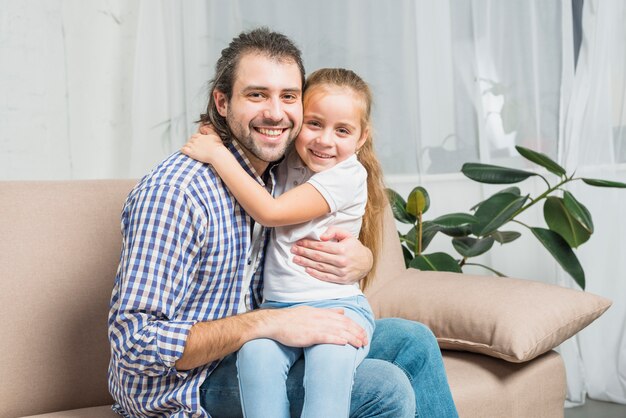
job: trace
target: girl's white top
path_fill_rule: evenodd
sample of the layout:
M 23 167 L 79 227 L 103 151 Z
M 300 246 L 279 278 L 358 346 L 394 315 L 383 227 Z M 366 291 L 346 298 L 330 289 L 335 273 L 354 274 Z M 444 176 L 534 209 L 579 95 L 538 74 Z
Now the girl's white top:
M 264 268 L 264 287 L 263 294 L 265 300 L 284 302 L 297 302 L 348 297 L 362 294 L 357 284 L 351 285 L 343 285 L 321 281 L 304 272 L 304 268 L 293 263 L 291 248 L 296 241 L 303 238 L 318 239 L 330 226 L 341 227 L 351 232 L 354 236 L 358 237 L 367 199 L 367 172 L 355 155 L 322 172 L 314 173 L 304 164 L 292 146 L 285 158 L 279 165 L 276 172 L 277 183 L 275 190 L 276 196 L 306 182 L 314 186 L 326 200 L 330 208 L 329 213 L 311 221 L 300 224 L 273 228 L 266 252 Z

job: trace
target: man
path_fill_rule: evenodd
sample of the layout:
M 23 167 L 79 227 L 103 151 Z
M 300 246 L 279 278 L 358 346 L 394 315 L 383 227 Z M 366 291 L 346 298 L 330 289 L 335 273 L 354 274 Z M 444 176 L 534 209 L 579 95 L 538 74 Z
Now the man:
M 121 260 L 112 295 L 109 326 L 112 355 L 109 370 L 109 388 L 116 402 L 114 409 L 125 416 L 241 416 L 234 354 L 245 342 L 257 338 L 270 338 L 289 346 L 303 347 L 323 343 L 362 345 L 367 343 L 364 331 L 339 311 L 303 307 L 277 310 L 254 310 L 261 301 L 263 253 L 268 230 L 253 222 L 232 197 L 212 168 L 178 153 L 163 161 L 132 190 L 122 212 L 123 246 Z M 271 192 L 274 183 L 272 163 L 280 159 L 302 125 L 302 91 L 304 72 L 299 50 L 283 35 L 260 29 L 238 35 L 223 52 L 216 66 L 216 74 L 207 110 L 201 121 L 212 124 L 248 173 Z M 378 321 L 368 357 L 357 370 L 351 402 L 351 417 L 375 417 L 449 416 L 456 416 L 435 340 L 423 326 L 403 320 Z M 340 229 L 327 232 L 328 242 L 304 242 L 294 248 L 295 260 L 315 278 L 348 284 L 358 281 L 371 268 L 371 253 Z M 293 414 L 298 415 L 302 405 L 302 359 L 290 371 L 288 390 Z

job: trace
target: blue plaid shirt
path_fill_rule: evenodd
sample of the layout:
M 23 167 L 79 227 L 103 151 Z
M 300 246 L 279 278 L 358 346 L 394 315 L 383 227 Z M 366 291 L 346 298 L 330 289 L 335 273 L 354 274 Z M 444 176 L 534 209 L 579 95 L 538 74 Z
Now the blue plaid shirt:
M 144 177 L 128 196 L 123 209 L 121 226 L 123 238 L 122 253 L 113 291 L 108 322 L 111 357 L 109 368 L 109 389 L 116 402 L 112 409 L 124 416 L 141 417 L 146 416 L 209 417 L 200 405 L 199 386 L 217 366 L 219 361 L 188 371 L 177 371 L 174 364 L 182 355 L 190 328 L 197 322 L 214 320 L 236 314 L 242 297 L 248 296 L 254 309 L 261 301 L 262 277 L 262 253 L 253 267 L 255 271 L 249 288 L 242 289 L 244 268 L 250 243 L 251 218 L 245 213 L 211 167 L 176 152 Z M 229 147 L 243 167 L 263 185 L 241 150 L 234 143 Z M 261 238 L 265 242 L 268 232 L 264 228 Z

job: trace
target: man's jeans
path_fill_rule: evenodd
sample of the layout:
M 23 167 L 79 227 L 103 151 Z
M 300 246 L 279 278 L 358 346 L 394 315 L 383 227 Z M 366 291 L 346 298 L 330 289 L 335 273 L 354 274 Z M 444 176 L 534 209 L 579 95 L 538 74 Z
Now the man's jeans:
M 418 416 L 427 418 L 436 417 L 458 417 L 448 385 L 439 348 L 432 332 L 422 324 L 401 319 L 391 318 L 376 321 L 376 327 L 368 356 L 357 369 L 351 398 L 350 417 L 356 418 L 375 417 L 397 418 Z M 236 354 L 231 354 L 224 359 L 218 367 L 201 386 L 201 404 L 213 418 L 232 417 L 242 417 L 236 366 Z M 300 416 L 304 397 L 302 382 L 304 371 L 304 362 L 300 358 L 291 369 L 287 382 L 287 390 L 290 403 L 291 415 L 295 417 Z

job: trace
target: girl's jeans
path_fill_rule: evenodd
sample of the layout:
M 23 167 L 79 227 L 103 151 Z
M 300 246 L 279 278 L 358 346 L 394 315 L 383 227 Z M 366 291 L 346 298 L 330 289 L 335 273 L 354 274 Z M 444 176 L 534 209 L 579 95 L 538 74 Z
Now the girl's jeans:
M 369 354 L 357 369 L 354 380 L 350 409 L 350 418 L 400 418 L 417 416 L 424 418 L 454 418 L 458 417 L 448 384 L 440 351 L 435 338 L 431 331 L 423 324 L 398 318 L 376 320 L 376 329 L 371 341 Z M 236 368 L 236 354 L 231 354 L 223 359 L 221 363 L 203 383 L 200 390 L 202 407 L 214 418 L 241 418 L 242 414 Z M 292 367 L 286 384 L 292 417 L 299 417 L 304 400 L 303 378 L 304 372 L 304 361 L 301 357 Z
M 245 344 L 238 353 L 237 365 L 243 413 L 246 418 L 290 418 L 290 406 L 287 394 L 286 382 L 291 366 L 304 354 L 304 399 L 301 416 L 305 418 L 319 417 L 348 418 L 354 376 L 357 366 L 363 361 L 369 350 L 369 345 L 357 349 L 350 345 L 321 344 L 305 348 L 288 347 L 270 339 L 256 339 Z M 298 303 L 266 302 L 261 308 L 279 309 L 304 305 L 320 308 L 344 308 L 344 314 L 366 330 L 369 342 L 373 334 L 374 318 L 366 297 L 360 295 L 345 298 Z

